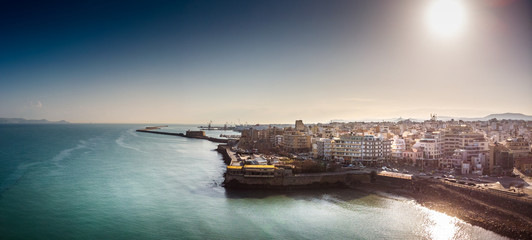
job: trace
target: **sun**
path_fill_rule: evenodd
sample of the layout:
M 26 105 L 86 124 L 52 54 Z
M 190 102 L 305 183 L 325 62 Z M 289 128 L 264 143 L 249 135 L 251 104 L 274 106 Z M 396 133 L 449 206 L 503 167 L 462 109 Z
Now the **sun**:
M 455 37 L 459 35 L 464 31 L 466 23 L 466 9 L 461 0 L 433 0 L 429 5 L 427 11 L 425 15 L 425 21 L 428 28 L 431 33 L 438 37 L 444 38 L 448 38 Z

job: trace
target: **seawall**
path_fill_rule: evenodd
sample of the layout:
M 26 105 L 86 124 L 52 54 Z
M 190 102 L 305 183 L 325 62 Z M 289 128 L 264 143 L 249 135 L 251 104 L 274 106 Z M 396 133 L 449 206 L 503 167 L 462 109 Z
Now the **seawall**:
M 154 131 L 147 129 L 138 129 L 137 132 L 141 132 L 157 134 L 166 135 L 183 137 L 187 138 L 200 139 L 207 140 L 212 142 L 221 143 L 228 143 L 228 139 L 221 139 L 212 137 L 204 136 L 188 136 L 182 133 L 163 132 L 159 131 Z
M 237 175 L 235 176 L 226 174 L 224 184 L 225 188 L 250 189 L 291 189 L 308 188 L 331 187 L 347 187 L 362 183 L 370 183 L 370 174 L 366 172 L 344 172 L 342 173 L 322 173 L 287 175 L 283 175 L 272 177 L 246 177 L 242 175 Z
M 229 146 L 225 144 L 219 144 L 216 150 L 216 151 L 222 155 L 223 159 L 225 164 L 228 165 L 230 164 L 232 160 L 228 152 L 228 150 Z

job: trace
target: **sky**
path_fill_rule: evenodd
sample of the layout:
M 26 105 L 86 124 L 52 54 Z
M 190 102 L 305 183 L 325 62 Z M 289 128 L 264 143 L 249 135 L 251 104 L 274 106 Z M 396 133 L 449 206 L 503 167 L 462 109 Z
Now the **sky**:
M 514 112 L 532 115 L 532 2 L 524 0 L 451 0 L 458 8 L 441 6 L 441 0 L 305 1 L 21 1 L 4 2 L 0 8 L 0 117 L 19 117 L 31 119 L 65 120 L 78 123 L 208 123 L 292 123 L 296 118 L 308 122 L 327 122 L 333 119 L 351 120 L 407 117 L 428 119 L 431 112 L 443 116 L 468 117 L 482 117 L 492 113 Z

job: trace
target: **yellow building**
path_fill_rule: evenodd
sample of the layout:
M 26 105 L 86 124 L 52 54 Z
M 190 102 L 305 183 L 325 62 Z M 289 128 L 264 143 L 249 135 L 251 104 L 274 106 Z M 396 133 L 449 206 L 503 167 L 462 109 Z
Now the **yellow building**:
M 311 136 L 297 131 L 286 131 L 283 135 L 283 139 L 281 145 L 284 149 L 290 152 L 309 152 L 311 149 Z

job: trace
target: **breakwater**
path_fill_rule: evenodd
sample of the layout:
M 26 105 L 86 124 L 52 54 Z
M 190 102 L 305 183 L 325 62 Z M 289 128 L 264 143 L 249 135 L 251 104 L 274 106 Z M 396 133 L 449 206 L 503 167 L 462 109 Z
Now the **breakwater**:
M 199 139 L 207 140 L 212 142 L 221 143 L 228 143 L 228 139 L 223 139 L 205 136 L 189 136 L 182 133 L 165 132 L 159 131 L 154 131 L 147 128 L 145 129 L 139 129 L 135 131 L 140 132 L 148 133 L 165 135 L 176 136 L 188 138 Z

